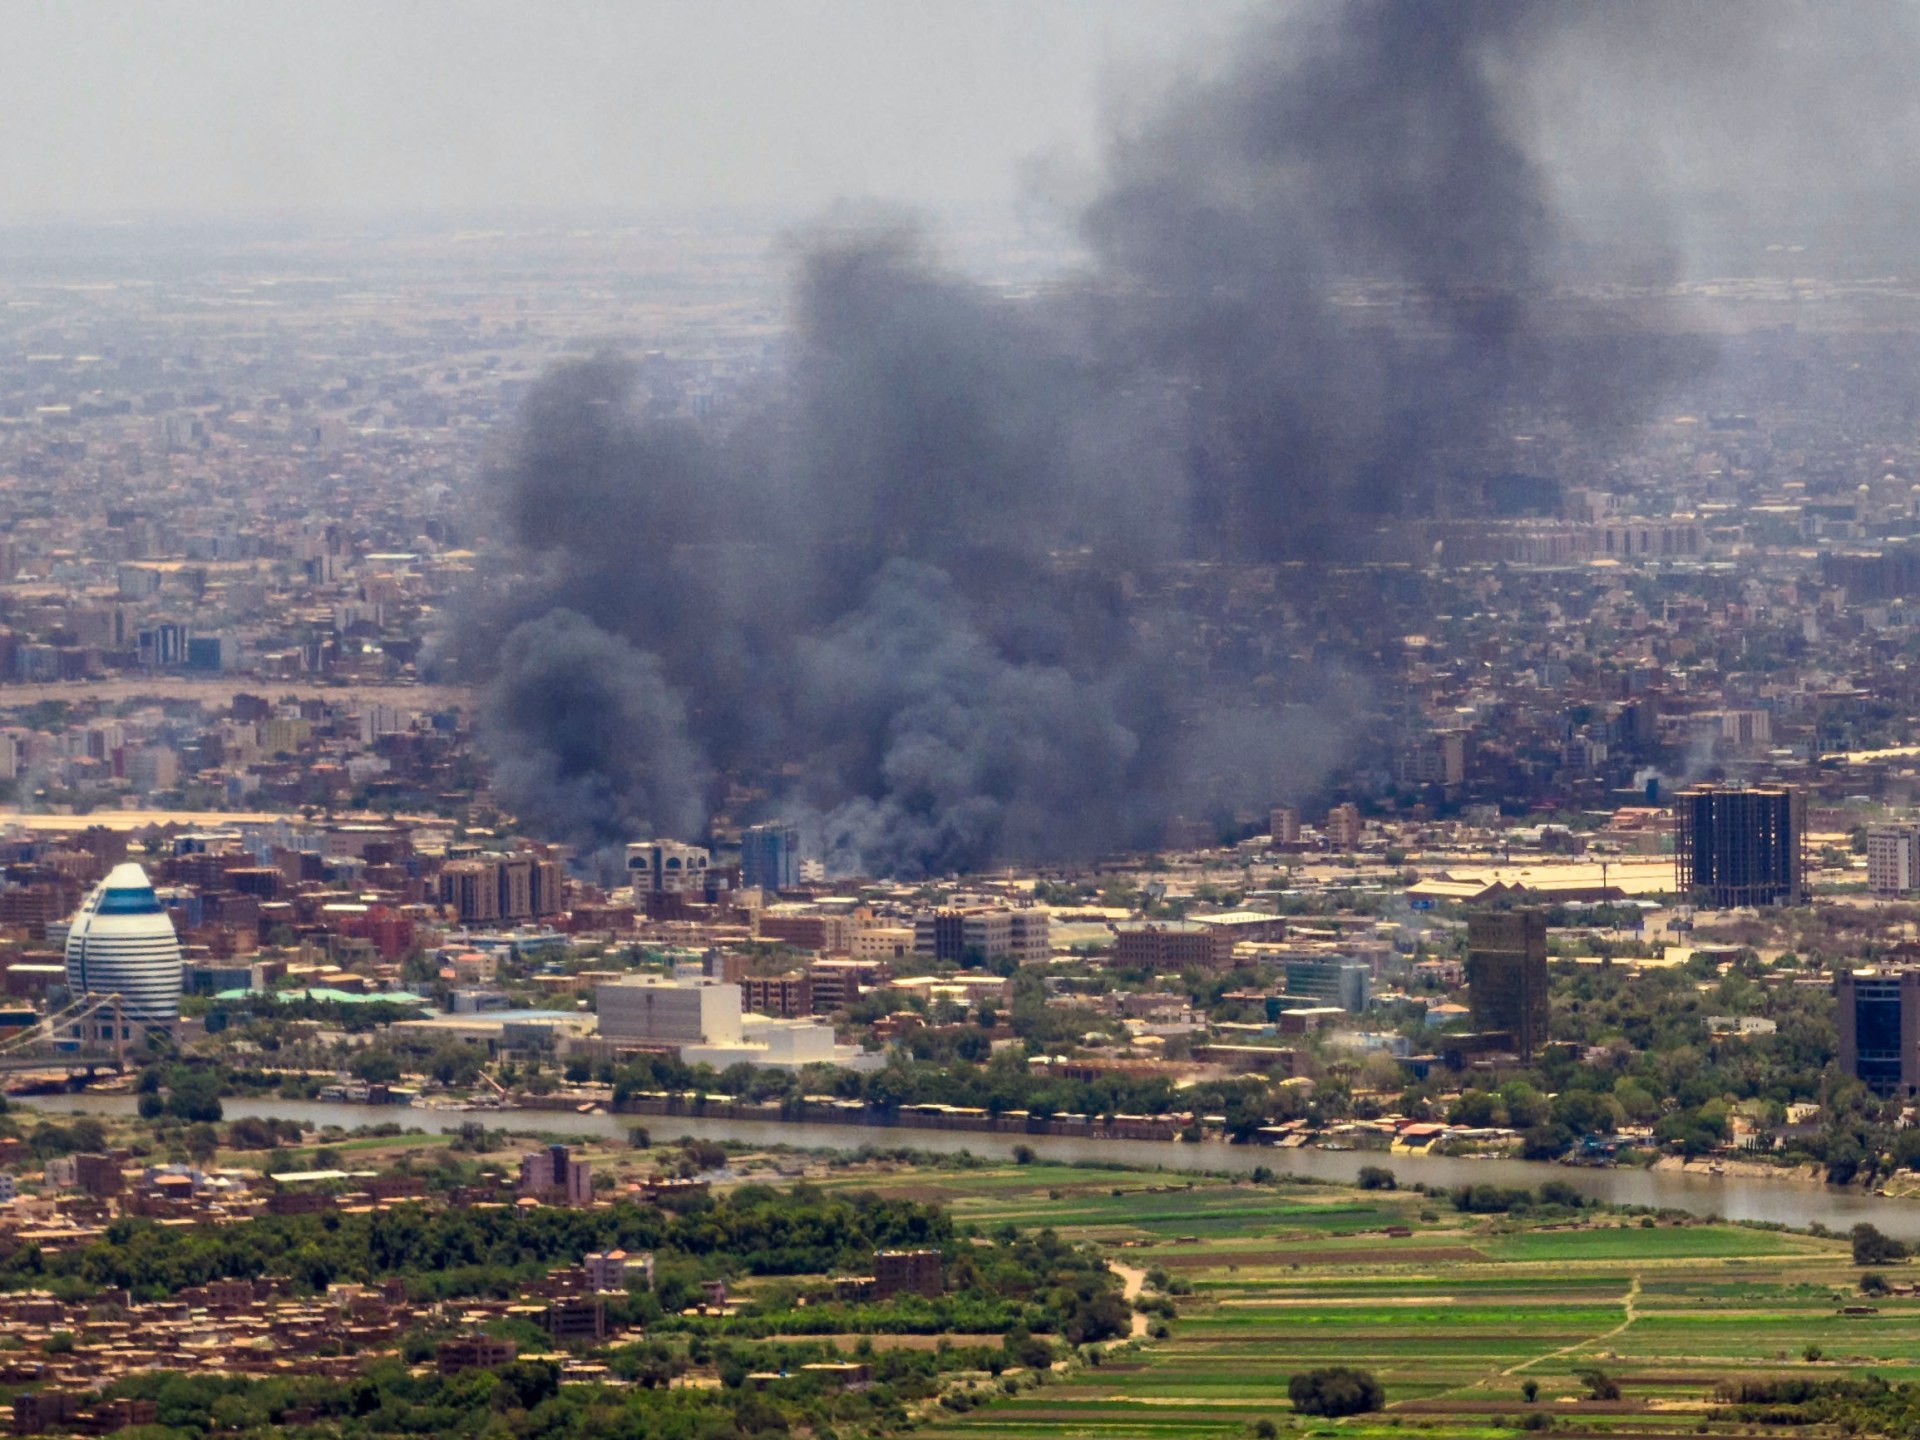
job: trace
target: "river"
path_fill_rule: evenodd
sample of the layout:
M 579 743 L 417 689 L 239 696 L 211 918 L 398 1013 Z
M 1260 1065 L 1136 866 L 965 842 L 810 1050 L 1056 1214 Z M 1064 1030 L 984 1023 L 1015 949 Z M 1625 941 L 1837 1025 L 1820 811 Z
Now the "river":
M 1255 1167 L 1332 1181 L 1352 1181 L 1365 1164 L 1392 1167 L 1402 1184 L 1456 1185 L 1489 1183 L 1533 1187 L 1549 1179 L 1562 1181 L 1590 1198 L 1615 1204 L 1654 1207 L 1804 1228 L 1818 1221 L 1840 1232 L 1863 1220 L 1902 1240 L 1920 1241 L 1920 1204 L 1800 1181 L 1548 1165 L 1517 1160 L 1385 1155 L 1377 1151 L 1280 1150 L 1265 1147 L 1135 1140 L 1090 1140 L 1053 1136 L 1022 1136 L 839 1124 L 816 1125 L 704 1119 L 685 1116 L 586 1114 L 564 1111 L 510 1109 L 464 1112 L 402 1107 L 378 1107 L 264 1098 L 229 1098 L 222 1102 L 227 1119 L 251 1116 L 296 1121 L 312 1129 L 332 1124 L 348 1129 L 390 1121 L 429 1131 L 455 1132 L 465 1123 L 543 1133 L 622 1138 L 634 1127 L 644 1127 L 656 1142 L 688 1138 L 851 1150 L 866 1145 L 1010 1158 L 1016 1145 L 1027 1145 L 1039 1156 L 1059 1162 L 1106 1162 L 1179 1171 L 1250 1173 Z M 16 1099 L 13 1103 L 44 1112 L 126 1116 L 137 1104 L 133 1096 L 73 1094 Z

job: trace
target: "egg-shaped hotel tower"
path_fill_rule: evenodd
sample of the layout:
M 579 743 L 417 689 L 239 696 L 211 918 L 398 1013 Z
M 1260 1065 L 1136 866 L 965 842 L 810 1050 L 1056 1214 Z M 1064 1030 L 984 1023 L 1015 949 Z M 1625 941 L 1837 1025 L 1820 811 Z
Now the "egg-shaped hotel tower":
M 64 956 L 67 985 L 74 1001 L 88 995 L 118 995 L 122 1029 L 119 1039 L 133 1039 L 154 1028 L 172 1029 L 178 1022 L 182 980 L 182 954 L 176 934 L 144 870 L 138 864 L 117 865 L 86 899 L 71 924 Z M 86 1018 L 83 1039 L 113 1042 L 111 1013 L 104 1010 Z

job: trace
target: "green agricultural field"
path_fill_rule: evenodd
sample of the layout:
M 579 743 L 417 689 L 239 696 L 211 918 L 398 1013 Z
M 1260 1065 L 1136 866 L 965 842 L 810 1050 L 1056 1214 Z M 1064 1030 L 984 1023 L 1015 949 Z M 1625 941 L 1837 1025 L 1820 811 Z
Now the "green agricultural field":
M 1846 1241 L 1702 1222 L 1656 1224 L 1602 1212 L 1536 1211 L 1510 1215 L 1462 1215 L 1435 1197 L 1284 1182 L 1265 1186 L 1036 1165 L 983 1170 L 844 1175 L 829 1183 L 883 1191 L 937 1192 L 961 1223 L 1047 1225 L 1104 1247 L 1115 1264 L 1166 1281 L 1179 1313 L 1165 1338 L 1144 1337 L 1054 1377 L 1053 1383 L 959 1414 L 937 1413 L 921 1432 L 947 1440 L 1047 1437 L 1106 1440 L 1250 1436 L 1258 1422 L 1346 1439 L 1420 1430 L 1438 1439 L 1512 1435 L 1528 1429 L 1658 1440 L 1698 1434 L 1809 1434 L 1713 1418 L 1715 1383 L 1756 1374 L 1828 1377 L 1869 1371 L 1891 1381 L 1920 1380 L 1920 1297 L 1862 1297 Z M 1286 1387 L 1295 1372 L 1332 1363 L 1370 1369 L 1386 1389 L 1385 1412 L 1336 1422 L 1293 1416 Z M 1595 1402 L 1579 1372 L 1597 1366 L 1619 1383 L 1619 1400 Z M 1919 1263 L 1884 1272 L 1896 1286 L 1920 1279 Z M 1526 1382 L 1539 1386 L 1535 1402 L 1522 1398 Z

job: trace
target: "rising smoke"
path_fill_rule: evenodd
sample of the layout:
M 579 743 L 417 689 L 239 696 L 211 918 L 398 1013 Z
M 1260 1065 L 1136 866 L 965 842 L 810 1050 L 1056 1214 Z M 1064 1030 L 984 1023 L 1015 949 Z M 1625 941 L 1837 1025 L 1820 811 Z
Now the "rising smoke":
M 1568 207 L 1585 182 L 1630 193 L 1638 280 L 1664 283 L 1682 266 L 1680 227 L 1644 155 L 1647 183 L 1579 172 L 1578 130 L 1539 89 L 1586 56 L 1639 85 L 1640 26 L 1672 55 L 1718 48 L 1704 9 L 1479 0 L 1355 2 L 1262 14 L 1217 72 L 1188 80 L 1113 140 L 1104 188 L 1081 217 L 1091 270 L 1040 298 L 1012 301 L 943 269 L 910 225 L 830 222 L 798 241 L 791 362 L 763 399 L 709 425 L 652 417 L 636 367 L 611 355 L 562 366 L 541 382 L 491 487 L 525 573 L 474 608 L 456 650 L 490 682 L 486 728 L 501 799 L 530 823 L 596 848 L 649 833 L 697 834 L 727 784 L 753 788 L 759 813 L 803 818 L 812 846 L 840 871 L 911 876 L 1157 844 L 1171 815 L 1197 817 L 1306 790 L 1340 757 L 1355 685 L 1324 674 L 1277 696 L 1245 670 L 1192 665 L 1203 627 L 1176 599 L 1130 597 L 1131 580 L 1172 559 L 1315 560 L 1359 547 L 1383 519 L 1428 510 L 1491 437 L 1544 413 L 1596 427 L 1630 425 L 1696 355 L 1641 349 L 1601 324 L 1564 286 L 1582 246 Z M 1715 32 L 1764 29 L 1750 9 L 1713 8 Z M 1588 74 L 1587 109 L 1621 98 Z

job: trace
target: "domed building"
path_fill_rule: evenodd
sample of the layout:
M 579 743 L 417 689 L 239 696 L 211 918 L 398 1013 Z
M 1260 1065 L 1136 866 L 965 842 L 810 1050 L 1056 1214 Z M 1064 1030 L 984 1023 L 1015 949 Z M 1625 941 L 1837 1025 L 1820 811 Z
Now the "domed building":
M 133 1039 L 153 1028 L 171 1029 L 178 1023 L 182 980 L 182 956 L 176 933 L 144 870 L 136 863 L 122 863 L 90 893 L 71 922 L 65 953 L 66 981 L 72 997 L 117 994 L 121 999 L 122 1039 Z M 84 1040 L 113 1042 L 112 1016 L 103 1010 L 85 1020 Z

